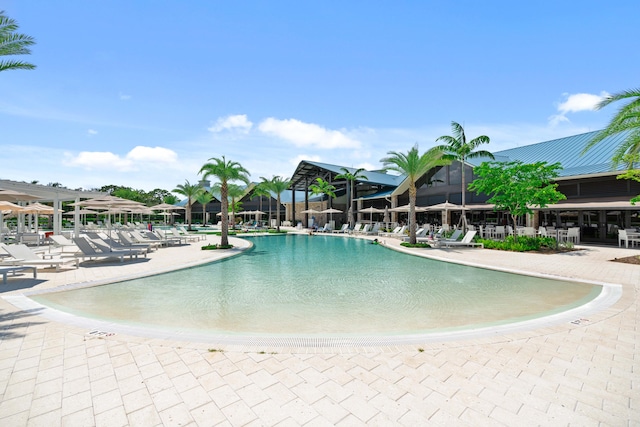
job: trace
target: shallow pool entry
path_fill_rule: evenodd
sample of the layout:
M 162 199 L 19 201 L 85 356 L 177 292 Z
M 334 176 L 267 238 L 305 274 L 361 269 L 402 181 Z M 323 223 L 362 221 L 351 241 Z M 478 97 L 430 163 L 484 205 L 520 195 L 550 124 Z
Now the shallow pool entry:
M 252 237 L 255 247 L 242 255 L 202 266 L 119 283 L 34 296 L 33 300 L 56 309 L 82 316 L 116 323 L 185 332 L 261 336 L 335 337 L 407 335 L 466 330 L 523 321 L 562 312 L 587 303 L 600 295 L 602 286 L 545 279 L 493 271 L 405 255 L 365 240 L 342 237 L 287 235 Z

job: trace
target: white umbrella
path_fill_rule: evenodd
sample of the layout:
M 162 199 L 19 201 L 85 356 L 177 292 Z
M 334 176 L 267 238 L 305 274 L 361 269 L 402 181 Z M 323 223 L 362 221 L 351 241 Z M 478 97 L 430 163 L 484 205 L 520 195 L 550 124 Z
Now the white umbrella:
M 343 211 L 333 208 L 330 208 L 323 210 L 319 213 L 326 214 L 328 213 L 330 216 L 330 223 L 332 220 L 332 214 L 335 213 L 342 213 Z
M 360 210 L 360 212 L 366 213 L 370 213 L 370 222 L 372 222 L 373 213 L 380 213 L 384 212 L 384 210 L 371 206 L 367 208 L 365 208 Z
M 468 210 L 468 208 L 458 205 L 445 201 L 447 202 L 445 202 L 427 207 L 427 210 L 437 210 L 444 211 L 444 217 L 445 219 L 449 216 L 447 214 L 449 210 L 460 210 L 464 211 Z M 443 224 L 447 221 L 443 220 Z M 466 219 L 465 221 L 465 228 L 466 226 Z

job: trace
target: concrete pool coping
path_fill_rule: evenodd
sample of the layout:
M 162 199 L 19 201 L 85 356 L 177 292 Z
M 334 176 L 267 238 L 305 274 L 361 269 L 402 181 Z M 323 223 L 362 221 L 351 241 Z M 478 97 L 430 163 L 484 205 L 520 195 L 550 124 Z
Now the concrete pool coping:
M 250 240 L 235 238 L 233 249 L 216 254 L 215 260 L 203 259 L 184 263 L 178 268 L 170 266 L 154 271 L 139 272 L 114 278 L 66 284 L 47 289 L 28 291 L 23 294 L 3 297 L 7 301 L 21 310 L 35 312 L 50 320 L 89 330 L 131 335 L 154 339 L 206 342 L 217 347 L 223 346 L 279 348 L 293 349 L 297 348 L 338 349 L 372 347 L 414 346 L 423 344 L 464 340 L 499 338 L 504 335 L 576 323 L 612 306 L 622 295 L 621 285 L 596 280 L 570 279 L 574 282 L 602 286 L 600 294 L 588 303 L 558 313 L 526 320 L 494 325 L 410 334 L 387 334 L 381 335 L 361 334 L 332 336 L 295 334 L 232 334 L 178 330 L 127 324 L 83 317 L 52 308 L 34 301 L 30 296 L 79 288 L 105 285 L 197 266 L 238 255 L 254 246 Z M 380 245 L 399 252 L 444 262 L 452 262 L 467 266 L 548 279 L 567 281 L 566 277 L 511 268 L 492 268 L 485 265 L 467 260 L 450 260 L 443 256 L 434 255 L 428 250 L 421 249 L 415 250 L 401 246 L 399 240 L 385 238 Z M 336 238 L 361 238 L 371 240 L 375 237 L 334 235 L 326 234 Z M 475 249 L 462 249 L 466 251 Z

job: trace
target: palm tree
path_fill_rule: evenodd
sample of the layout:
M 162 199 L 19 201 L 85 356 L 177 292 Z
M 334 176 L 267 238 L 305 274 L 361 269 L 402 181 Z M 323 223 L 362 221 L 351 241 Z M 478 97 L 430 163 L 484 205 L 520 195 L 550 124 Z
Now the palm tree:
M 312 184 L 308 187 L 313 195 L 320 194 L 324 194 L 331 198 L 335 198 L 336 196 L 335 191 L 336 187 L 319 177 L 318 177 L 315 184 Z M 329 202 L 329 208 L 331 207 Z
M 630 102 L 622 106 L 611 120 L 605 129 L 599 132 L 586 146 L 583 151 L 583 154 L 595 145 L 610 136 L 623 132 L 628 132 L 628 134 L 614 153 L 612 160 L 614 167 L 624 160 L 626 154 L 631 155 L 640 153 L 640 89 L 634 89 L 607 96 L 595 107 L 599 110 L 614 102 L 630 99 Z
M 195 199 L 198 203 L 200 203 L 202 207 L 203 223 L 206 227 L 206 205 L 212 201 L 214 197 L 213 197 L 212 193 L 209 192 L 203 189 L 204 190 L 200 192 Z
M 244 195 L 245 189 L 238 185 L 230 183 L 228 186 L 228 196 L 231 201 L 230 210 L 232 214 L 231 218 L 232 225 L 235 226 L 235 214 L 242 204 L 236 200 Z
M 260 177 L 262 181 L 259 185 L 269 194 L 265 194 L 269 197 L 269 204 L 268 223 L 266 227 L 271 228 L 272 205 L 272 198 L 271 180 L 264 177 Z
M 242 181 L 249 185 L 248 171 L 237 162 L 226 160 L 225 155 L 220 158 L 209 158 L 210 162 L 203 165 L 199 173 L 204 173 L 203 178 L 205 179 L 210 176 L 214 176 L 220 180 L 221 210 L 222 217 L 221 246 L 228 246 L 228 185 L 230 181 Z
M 251 198 L 252 199 L 256 197 L 259 197 L 259 211 L 262 211 L 262 207 L 263 197 L 269 197 L 269 201 L 271 201 L 271 194 L 268 189 L 264 184 L 264 182 L 261 182 L 254 187 Z M 269 214 L 270 216 L 270 211 Z
M 35 44 L 35 41 L 32 37 L 14 32 L 18 29 L 18 25 L 16 21 L 6 16 L 4 11 L 0 11 L 0 56 L 19 55 L 26 55 L 32 53 L 28 46 Z M 37 66 L 26 62 L 14 60 L 2 60 L 0 63 L 0 71 L 15 69 L 33 69 Z
M 180 184 L 172 191 L 187 197 L 186 209 L 186 213 L 188 224 L 188 230 L 191 231 L 191 221 L 192 223 L 191 214 L 191 206 L 194 201 L 203 190 L 201 186 L 197 184 L 190 184 L 188 180 L 185 180 L 185 184 Z
M 288 179 L 284 179 L 279 176 L 275 176 L 270 180 L 265 180 L 263 177 L 264 183 L 269 190 L 277 195 L 277 208 L 276 223 L 276 227 L 278 234 L 280 231 L 280 215 L 281 197 L 281 193 L 288 189 L 291 185 L 291 181 Z
M 436 139 L 436 142 L 442 141 L 445 144 L 435 147 L 447 154 L 444 157 L 452 161 L 457 161 L 461 163 L 462 206 L 464 207 L 466 203 L 466 196 L 465 164 L 466 160 L 475 158 L 484 157 L 494 160 L 493 154 L 485 150 L 480 150 L 474 151 L 480 144 L 488 144 L 490 140 L 489 136 L 483 135 L 475 138 L 467 142 L 463 127 L 459 123 L 452 121 L 451 124 L 453 136 L 444 135 Z
M 415 209 L 417 193 L 416 182 L 422 176 L 433 168 L 439 166 L 443 166 L 450 163 L 450 159 L 446 158 L 444 153 L 439 147 L 434 147 L 420 156 L 417 144 L 406 153 L 402 153 L 391 151 L 387 153 L 388 157 L 380 159 L 386 169 L 398 172 L 405 175 L 409 182 L 409 202 L 410 244 L 416 244 L 416 214 Z
M 352 171 L 344 167 L 340 167 L 343 173 L 336 175 L 335 179 L 345 179 L 347 182 L 347 191 L 348 209 L 351 209 L 354 213 L 353 204 L 353 197 L 355 193 L 355 181 L 362 179 L 369 179 L 362 172 L 366 170 L 363 168 L 359 168 Z M 348 224 L 351 226 L 352 224 Z

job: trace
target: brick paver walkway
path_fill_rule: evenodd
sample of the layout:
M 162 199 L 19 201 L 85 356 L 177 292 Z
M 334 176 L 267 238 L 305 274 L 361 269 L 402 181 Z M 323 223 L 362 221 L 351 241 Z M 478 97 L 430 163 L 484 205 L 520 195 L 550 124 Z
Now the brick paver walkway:
M 583 251 L 559 255 L 515 254 L 476 249 L 420 250 L 422 254 L 452 261 L 621 285 L 623 295 L 614 305 L 583 319 L 525 331 L 453 341 L 430 342 L 414 346 L 345 348 L 253 348 L 238 346 L 211 347 L 210 343 L 148 338 L 118 333 L 110 336 L 93 336 L 72 321 L 60 323 L 38 315 L 38 310 L 22 310 L 8 302 L 23 292 L 70 284 L 113 280 L 206 261 L 221 254 L 199 250 L 200 243 L 187 246 L 161 249 L 150 255 L 149 260 L 122 264 L 98 263 L 60 272 L 40 271 L 36 282 L 28 275 L 9 279 L 9 284 L 1 288 L 0 315 L 0 426 L 64 426 L 293 425 L 491 425 L 519 426 L 534 425 L 640 425 L 640 376 L 638 294 L 640 266 L 608 262 L 612 258 L 636 254 L 640 251 L 590 246 Z M 385 244 L 398 246 L 389 239 Z

